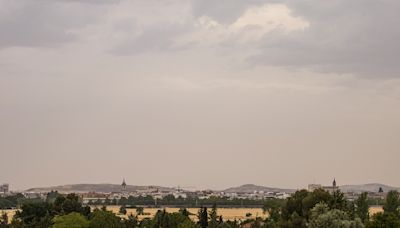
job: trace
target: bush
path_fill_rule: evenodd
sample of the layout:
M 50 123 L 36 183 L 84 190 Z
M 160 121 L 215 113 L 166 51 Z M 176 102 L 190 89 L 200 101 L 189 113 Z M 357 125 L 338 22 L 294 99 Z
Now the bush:
M 59 216 L 58 216 L 53 219 L 54 225 L 51 227 L 56 228 L 88 228 L 89 226 L 89 221 L 82 215 L 78 213 L 74 212 L 71 213 L 67 215 Z

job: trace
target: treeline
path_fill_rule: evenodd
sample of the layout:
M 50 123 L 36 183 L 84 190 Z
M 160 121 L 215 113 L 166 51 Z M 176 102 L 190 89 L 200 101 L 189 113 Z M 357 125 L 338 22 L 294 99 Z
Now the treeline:
M 216 204 L 220 206 L 239 207 L 261 207 L 265 204 L 266 200 L 258 199 L 230 199 L 227 197 L 217 197 L 213 196 L 209 198 L 205 199 L 201 199 L 196 197 L 189 197 L 185 198 L 179 197 L 175 198 L 174 195 L 168 195 L 160 199 L 155 199 L 151 196 L 137 196 L 139 197 L 129 196 L 128 198 L 122 197 L 119 199 L 110 199 L 100 200 L 100 199 L 87 202 L 90 205 L 118 205 L 133 206 L 137 205 L 146 206 L 172 206 L 194 207 L 198 207 L 202 205 L 211 205 Z
M 88 205 L 96 206 L 101 205 L 111 205 L 131 207 L 141 206 L 145 206 L 149 207 L 154 206 L 165 206 L 188 207 L 197 207 L 216 204 L 220 207 L 262 207 L 267 202 L 271 200 L 267 199 L 244 199 L 212 196 L 212 197 L 205 199 L 201 199 L 197 197 L 190 197 L 185 198 L 179 197 L 174 197 L 174 195 L 168 195 L 161 199 L 155 199 L 151 196 L 137 196 L 139 197 L 130 196 L 127 198 L 123 197 L 120 199 L 110 199 L 106 198 L 105 200 L 98 199 L 89 201 Z M 34 201 L 43 201 L 39 198 L 35 199 L 27 199 L 20 193 L 15 195 L 3 197 L 0 197 L 0 209 L 8 209 L 17 208 L 25 202 Z M 368 205 L 382 205 L 386 202 L 381 199 L 374 199 L 368 198 Z M 57 191 L 52 191 L 47 194 L 46 201 L 54 201 L 59 194 Z
M 24 196 L 23 195 L 19 193 L 19 194 L 2 197 L 0 197 L 0 209 L 8 209 L 15 208 L 19 205 L 20 205 L 26 200 Z
M 131 228 L 189 228 L 193 227 L 200 228 L 232 228 L 241 227 L 245 224 L 253 228 L 373 228 L 400 228 L 400 200 L 398 191 L 392 191 L 388 193 L 383 206 L 383 211 L 370 216 L 368 201 L 368 194 L 364 193 L 354 202 L 348 201 L 340 191 L 336 191 L 332 194 L 321 189 L 310 192 L 303 190 L 295 192 L 292 196 L 285 200 L 272 199 L 266 200 L 263 209 L 268 216 L 265 220 L 260 217 L 243 221 L 226 221 L 222 216 L 218 216 L 216 202 L 211 210 L 201 206 L 198 212 L 196 221 L 190 220 L 190 213 L 184 208 L 175 213 L 169 213 L 164 210 L 159 210 L 153 218 L 139 220 L 138 215 L 144 212 L 139 206 L 136 214 L 131 214 L 126 217 L 122 218 L 107 210 L 105 206 L 92 212 L 88 206 L 84 206 L 76 195 L 72 194 L 65 196 L 58 195 L 45 202 L 24 202 L 12 220 L 10 225 L 6 214 L 1 215 L 0 228 L 16 228 L 20 227 L 37 228 L 48 228 L 52 227 L 59 228 L 66 227 L 81 228 Z M 124 205 L 120 207 L 120 214 L 125 215 L 127 211 Z
M 361 194 L 358 199 L 353 202 L 346 199 L 341 191 L 336 191 L 331 194 L 321 189 L 318 189 L 313 192 L 309 192 L 305 190 L 297 191 L 282 204 L 271 201 L 264 206 L 264 210 L 270 215 L 265 221 L 259 221 L 255 227 L 282 228 L 374 228 L 400 228 L 400 204 L 399 193 L 396 191 L 389 192 L 383 206 L 384 212 L 377 213 L 371 216 L 369 212 L 368 193 Z
M 178 212 L 174 213 L 169 213 L 164 210 L 160 210 L 151 218 L 146 218 L 139 221 L 138 214 L 143 213 L 143 208 L 137 210 L 139 213 L 135 215 L 131 214 L 127 216 L 125 207 L 121 205 L 119 216 L 110 211 L 104 206 L 100 209 L 96 208 L 92 212 L 89 206 L 84 206 L 77 195 L 73 194 L 65 196 L 59 195 L 54 199 L 50 199 L 47 201 L 36 201 L 24 202 L 13 218 L 9 221 L 7 214 L 3 213 L 0 218 L 0 228 L 158 228 L 162 227 L 167 228 L 175 228 L 226 227 L 240 227 L 239 221 L 223 221 L 222 217 L 217 215 L 217 210 L 216 203 L 210 211 L 205 207 L 200 208 L 198 214 L 198 223 L 189 218 L 191 214 L 187 209 L 183 208 Z

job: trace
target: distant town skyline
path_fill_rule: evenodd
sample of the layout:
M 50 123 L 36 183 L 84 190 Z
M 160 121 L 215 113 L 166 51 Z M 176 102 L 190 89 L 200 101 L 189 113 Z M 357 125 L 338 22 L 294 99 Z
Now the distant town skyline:
M 381 183 L 400 187 L 400 139 L 400 66 L 398 62 L 400 50 L 399 1 L 345 0 L 327 1 L 241 0 L 141 1 L 119 0 L 18 0 L 0 0 L 0 183 L 9 183 L 11 189 L 82 183 L 119 183 L 125 177 L 127 184 L 139 185 L 184 186 L 220 189 L 249 183 L 280 188 L 306 188 L 311 182 L 328 186 L 335 177 L 339 185 L 348 184 Z
M 59 184 L 41 185 L 43 186 L 36 185 L 23 188 L 12 188 L 8 189 L 11 183 L 0 183 L 0 185 L 7 186 L 7 189 L 11 191 L 24 191 L 29 189 L 40 188 L 46 188 L 62 186 L 79 185 L 83 184 L 90 185 L 98 185 L 105 184 L 116 185 L 135 186 L 156 186 L 163 187 L 180 189 L 184 189 L 189 191 L 210 190 L 221 191 L 226 189 L 239 187 L 249 185 L 259 186 L 266 187 L 282 189 L 290 189 L 295 190 L 304 189 L 313 190 L 317 188 L 321 188 L 322 187 L 328 189 L 332 186 L 332 181 L 331 183 L 327 182 L 310 182 L 303 186 L 297 187 L 274 186 L 266 184 L 246 183 L 228 186 L 223 186 L 219 188 L 207 187 L 196 186 L 174 185 L 147 184 L 139 184 L 126 182 L 124 178 L 122 183 L 109 182 L 89 183 L 91 182 L 83 183 L 71 183 Z M 337 187 L 346 186 L 353 186 L 370 185 L 374 184 L 387 186 L 389 187 L 400 188 L 399 186 L 393 185 L 389 183 L 371 182 L 367 183 L 347 183 L 337 184 Z

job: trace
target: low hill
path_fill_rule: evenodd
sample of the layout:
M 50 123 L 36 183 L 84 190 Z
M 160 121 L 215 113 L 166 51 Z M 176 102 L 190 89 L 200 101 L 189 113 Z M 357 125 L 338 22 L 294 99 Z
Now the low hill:
M 285 189 L 269 187 L 255 185 L 253 184 L 246 184 L 238 187 L 234 187 L 223 190 L 223 192 L 230 193 L 252 193 L 255 191 L 274 192 L 282 192 L 291 193 L 295 191 L 296 190 L 290 189 Z
M 121 192 L 121 185 L 115 184 L 74 184 L 70 185 L 62 185 L 58 186 L 46 187 L 31 188 L 26 190 L 26 192 L 42 192 L 57 191 L 61 193 L 67 193 L 78 192 L 82 193 L 87 192 L 96 192 L 100 193 Z M 255 184 L 247 184 L 236 187 L 232 187 L 221 191 L 228 193 L 253 193 L 254 191 L 275 192 L 281 192 L 292 193 L 296 191 L 293 189 L 286 189 L 270 187 L 254 185 Z M 382 187 L 383 191 L 387 192 L 391 190 L 400 190 L 399 188 L 377 183 L 369 183 L 371 184 L 349 185 L 345 185 L 339 186 L 340 190 L 344 192 L 354 192 L 358 193 L 363 192 L 378 192 L 379 188 Z M 173 188 L 158 186 L 143 186 L 127 185 L 126 188 L 127 192 L 142 191 L 156 191 L 157 189 L 160 191 L 174 191 Z
M 358 192 L 356 193 L 365 192 L 378 192 L 380 187 L 382 188 L 384 192 L 387 192 L 391 190 L 400 190 L 400 188 L 390 186 L 378 183 L 369 183 L 371 184 L 352 185 L 343 185 L 339 187 L 341 191 L 346 192 Z
M 67 193 L 78 192 L 82 193 L 87 192 L 95 192 L 104 193 L 117 192 L 121 191 L 121 185 L 113 184 L 73 184 L 71 185 L 64 185 L 48 187 L 43 187 L 27 189 L 26 192 L 42 192 L 57 191 L 61 193 Z M 141 186 L 127 185 L 126 187 L 126 191 L 128 192 L 149 190 L 169 191 L 173 191 L 173 188 L 164 187 L 158 186 Z

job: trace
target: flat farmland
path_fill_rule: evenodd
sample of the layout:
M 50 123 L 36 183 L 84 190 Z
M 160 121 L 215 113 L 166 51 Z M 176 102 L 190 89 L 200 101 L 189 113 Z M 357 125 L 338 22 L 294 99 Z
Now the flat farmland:
M 265 218 L 269 215 L 263 213 L 262 208 L 217 208 L 218 216 L 222 216 L 224 220 L 243 220 L 248 218 L 252 218 L 259 217 Z M 178 212 L 180 208 L 172 207 L 168 207 L 164 208 L 144 208 L 144 215 L 138 215 L 139 220 L 146 218 L 152 218 L 156 214 L 158 210 L 162 210 L 165 209 L 168 213 Z M 136 209 L 132 208 L 127 208 L 127 215 L 123 215 L 119 214 L 119 206 L 108 206 L 107 209 L 114 212 L 116 214 L 121 217 L 126 217 L 131 214 L 136 215 Z M 197 215 L 199 208 L 186 208 L 191 213 L 190 218 L 196 221 L 197 219 Z M 380 206 L 372 206 L 369 210 L 371 215 L 375 214 L 379 212 L 383 212 L 383 208 Z M 0 213 L 6 212 L 10 221 L 15 214 L 17 210 L 0 210 Z M 92 211 L 95 207 L 92 207 Z
M 218 208 L 217 210 L 218 216 L 222 216 L 224 220 L 242 220 L 248 218 L 252 218 L 259 217 L 266 218 L 268 215 L 264 214 L 261 208 Z M 144 218 L 152 218 L 156 214 L 158 210 L 162 210 L 164 209 L 168 212 L 171 213 L 175 212 L 179 212 L 179 208 L 166 207 L 166 208 L 144 208 L 144 215 L 138 216 L 140 220 Z M 186 208 L 191 213 L 190 218 L 197 221 L 197 215 L 199 208 Z M 112 211 L 116 214 L 118 214 L 120 206 L 108 206 L 107 209 Z M 127 208 L 127 215 L 133 214 L 134 216 L 136 213 L 136 209 L 132 208 Z M 246 217 L 246 214 L 251 215 Z

